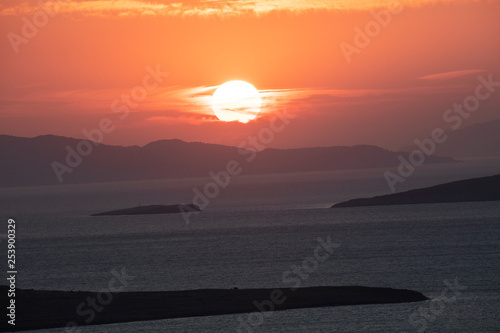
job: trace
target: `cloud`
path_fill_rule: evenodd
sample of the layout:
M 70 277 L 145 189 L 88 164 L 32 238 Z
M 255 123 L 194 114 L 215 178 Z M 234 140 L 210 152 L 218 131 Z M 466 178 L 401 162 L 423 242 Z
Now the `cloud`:
M 181 123 L 193 125 L 198 125 L 209 122 L 218 122 L 219 120 L 214 116 L 210 117 L 206 116 L 154 116 L 145 119 L 146 122 L 158 123 L 162 123 L 170 125 L 181 124 Z
M 143 0 L 97 0 L 93 1 L 85 0 L 48 0 L 44 2 L 46 7 L 57 13 L 73 14 L 85 16 L 110 17 L 150 16 L 179 16 L 183 17 L 202 16 L 237 16 L 249 14 L 260 15 L 276 12 L 300 12 L 320 10 L 326 11 L 339 10 L 368 10 L 388 7 L 394 4 L 394 0 L 339 0 L 335 1 L 331 0 L 228 0 L 224 1 L 204 0 L 179 1 L 175 2 L 164 0 L 149 1 Z M 0 16 L 13 16 L 30 14 L 42 10 L 38 0 L 32 0 L 20 4 L 15 1 L 7 1 L 6 4 L 0 5 Z M 406 7 L 414 7 L 432 3 L 462 3 L 477 2 L 477 0 L 421 0 L 417 1 L 411 0 L 399 0 L 400 4 Z
M 299 114 L 342 113 L 349 108 L 368 111 L 377 110 L 379 105 L 400 105 L 408 101 L 433 100 L 436 96 L 441 97 L 454 93 L 467 92 L 470 88 L 466 85 L 457 85 L 452 82 L 430 81 L 438 84 L 378 89 L 342 89 L 320 88 L 260 89 L 263 103 L 258 119 L 266 119 L 284 107 Z M 111 107 L 112 102 L 123 95 L 130 93 L 130 89 L 90 89 L 62 90 L 39 86 L 33 86 L 23 92 L 0 94 L 0 108 L 4 115 L 29 118 L 36 114 L 53 117 L 79 117 L 83 115 L 90 117 L 116 116 Z M 130 108 L 130 115 L 122 126 L 140 120 L 145 125 L 168 125 L 181 124 L 198 125 L 211 123 L 217 120 L 211 108 L 212 95 L 217 86 L 186 87 L 172 86 L 155 89 L 135 108 Z
M 281 100 L 285 100 L 291 103 L 306 102 L 312 104 L 359 104 L 363 104 L 369 101 L 381 100 L 396 96 L 417 96 L 434 94 L 438 94 L 447 91 L 451 90 L 455 87 L 446 86 L 440 87 L 424 87 L 415 86 L 411 87 L 392 88 L 376 89 L 338 89 L 316 88 L 283 89 L 267 90 L 261 91 L 261 95 L 269 100 L 277 101 Z
M 486 72 L 485 70 L 477 69 L 470 69 L 472 70 L 467 70 L 453 71 L 435 74 L 425 76 L 417 78 L 420 80 L 444 80 L 453 79 L 457 78 L 474 74 L 477 74 Z

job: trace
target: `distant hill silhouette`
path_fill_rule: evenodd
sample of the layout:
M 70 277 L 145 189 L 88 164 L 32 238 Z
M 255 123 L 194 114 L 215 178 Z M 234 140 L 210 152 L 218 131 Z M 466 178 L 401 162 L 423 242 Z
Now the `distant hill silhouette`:
M 445 154 L 446 156 L 461 157 L 477 157 L 500 156 L 500 119 L 494 121 L 473 125 L 451 132 L 447 141 L 437 147 L 436 154 Z
M 332 208 L 349 207 L 374 206 L 410 204 L 437 203 L 464 202 L 487 201 L 495 201 L 500 200 L 500 174 L 494 176 L 470 179 L 452 182 L 425 188 L 412 190 L 404 192 L 368 198 L 363 198 L 350 200 L 333 205 Z
M 388 167 L 394 167 L 399 164 L 398 157 L 399 153 L 368 145 L 348 147 L 332 147 L 289 149 L 267 149 L 257 154 L 252 162 L 247 161 L 252 155 L 247 149 L 242 155 L 236 147 L 199 143 L 189 143 L 178 140 L 161 140 L 142 146 L 114 146 L 102 144 L 93 147 L 93 151 L 83 159 L 80 165 L 73 168 L 71 172 L 63 175 L 64 184 L 155 179 L 206 176 L 212 171 L 217 172 L 225 169 L 228 161 L 235 160 L 242 166 L 244 174 L 282 173 Z M 55 161 L 66 165 L 67 146 L 76 149 L 80 139 L 48 135 L 28 138 L 0 135 L 0 186 L 5 187 L 60 184 L 51 164 Z M 426 163 L 445 163 L 454 162 L 453 158 L 434 156 L 426 158 Z

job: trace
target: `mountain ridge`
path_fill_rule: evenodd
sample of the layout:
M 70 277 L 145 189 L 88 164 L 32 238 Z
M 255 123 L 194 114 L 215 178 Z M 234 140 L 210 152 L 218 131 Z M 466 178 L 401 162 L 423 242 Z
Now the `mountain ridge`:
M 399 163 L 397 156 L 408 153 L 393 152 L 376 146 L 366 145 L 320 147 L 285 149 L 269 148 L 258 152 L 231 146 L 197 142 L 186 142 L 179 139 L 154 141 L 143 146 L 114 146 L 81 139 L 51 135 L 44 135 L 31 138 L 18 137 L 7 135 L 0 135 L 0 160 L 9 162 L 0 164 L 0 187 L 53 185 L 60 184 L 58 173 L 63 184 L 118 181 L 145 180 L 168 178 L 207 177 L 210 171 L 216 172 L 225 169 L 228 162 L 237 161 L 246 174 L 261 174 L 303 172 L 369 168 L 394 167 Z M 450 157 L 429 156 L 425 163 L 451 163 L 456 161 Z

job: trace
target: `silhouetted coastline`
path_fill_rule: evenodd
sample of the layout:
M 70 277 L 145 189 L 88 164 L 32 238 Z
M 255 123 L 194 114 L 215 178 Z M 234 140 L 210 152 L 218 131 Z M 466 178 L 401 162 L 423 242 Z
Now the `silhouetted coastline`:
M 418 189 L 397 193 L 369 198 L 364 198 L 354 199 L 335 204 L 330 208 L 354 207 L 392 205 L 415 204 L 438 203 L 471 202 L 486 201 L 495 201 L 500 200 L 500 174 L 493 176 L 476 178 L 452 182 L 425 188 Z
M 287 289 L 213 289 L 153 292 L 123 292 L 104 295 L 94 292 L 53 291 L 16 289 L 16 325 L 12 326 L 3 321 L 0 332 L 20 331 L 30 329 L 56 328 L 67 327 L 68 331 L 77 331 L 76 326 L 105 324 L 189 317 L 258 312 L 260 307 L 265 312 L 272 304 L 273 310 L 280 310 L 334 306 L 417 302 L 429 299 L 419 292 L 404 289 L 376 288 L 356 286 L 344 286 L 340 287 L 319 287 L 299 288 L 295 290 Z M 87 304 L 89 299 L 94 301 L 105 299 L 108 304 L 99 306 L 101 311 L 92 311 L 92 306 Z M 7 294 L 8 286 L 0 286 L 0 292 Z M 257 307 L 255 303 L 262 304 Z

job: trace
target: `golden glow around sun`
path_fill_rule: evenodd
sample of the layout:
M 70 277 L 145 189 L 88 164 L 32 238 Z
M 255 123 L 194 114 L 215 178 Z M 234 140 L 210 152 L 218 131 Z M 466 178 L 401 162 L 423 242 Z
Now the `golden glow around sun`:
M 256 118 L 257 115 L 260 111 L 262 101 L 258 90 L 252 85 L 244 81 L 229 81 L 218 87 L 214 93 L 212 99 L 212 108 L 216 116 L 222 121 L 230 122 L 231 121 L 238 121 L 244 123 Z

